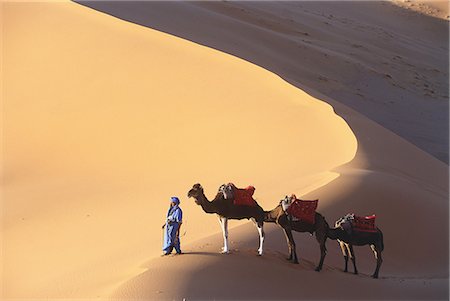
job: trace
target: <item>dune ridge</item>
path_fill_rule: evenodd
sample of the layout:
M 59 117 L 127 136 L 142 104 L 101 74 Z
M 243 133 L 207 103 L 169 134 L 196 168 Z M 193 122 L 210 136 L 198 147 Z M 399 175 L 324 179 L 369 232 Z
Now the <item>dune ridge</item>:
M 448 164 L 448 110 L 448 60 L 449 30 L 448 21 L 436 18 L 399 7 L 391 1 L 308 1 L 283 2 L 275 1 L 237 1 L 227 2 L 209 1 L 187 2 L 128 2 L 79 1 L 79 3 L 127 21 L 143 25 L 237 56 L 277 74 L 295 86 L 310 93 L 318 92 L 355 110 Z

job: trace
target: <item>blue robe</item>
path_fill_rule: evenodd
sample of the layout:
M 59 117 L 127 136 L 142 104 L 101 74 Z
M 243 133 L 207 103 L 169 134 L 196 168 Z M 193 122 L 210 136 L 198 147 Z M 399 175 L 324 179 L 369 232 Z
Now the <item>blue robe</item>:
M 179 228 L 182 222 L 182 212 L 181 208 L 177 205 L 176 205 L 168 209 L 166 221 L 164 236 L 164 240 L 163 251 L 166 253 L 171 253 L 174 247 L 177 253 L 181 253 L 180 244 L 180 240 L 177 234 Z

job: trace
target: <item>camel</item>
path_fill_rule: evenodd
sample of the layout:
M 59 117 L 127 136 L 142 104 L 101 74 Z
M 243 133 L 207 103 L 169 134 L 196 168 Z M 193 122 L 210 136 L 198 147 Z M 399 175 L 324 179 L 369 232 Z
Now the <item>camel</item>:
M 301 221 L 295 221 L 285 213 L 282 206 L 282 202 L 286 201 L 289 197 L 286 197 L 285 200 L 281 200 L 279 205 L 270 211 L 265 212 L 264 222 L 275 223 L 283 229 L 287 241 L 289 252 L 289 257 L 286 259 L 298 265 L 298 259 L 296 251 L 296 244 L 291 231 L 304 232 L 309 232 L 312 236 L 313 232 L 320 246 L 320 262 L 314 270 L 321 271 L 326 254 L 326 245 L 327 233 L 329 226 L 324 217 L 320 214 L 316 212 L 315 215 L 315 224 L 311 224 Z
M 380 268 L 383 260 L 381 254 L 384 248 L 383 235 L 382 231 L 378 228 L 376 228 L 376 232 L 365 232 L 352 230 L 351 232 L 346 230 L 343 225 L 346 221 L 345 217 L 336 221 L 335 228 L 330 228 L 327 234 L 328 238 L 338 241 L 344 257 L 345 263 L 344 272 L 348 272 L 348 257 L 350 257 L 353 263 L 354 270 L 354 274 L 359 274 L 356 265 L 355 255 L 353 249 L 353 245 L 358 246 L 370 245 L 371 248 L 374 253 L 377 263 L 375 271 L 372 277 L 374 278 L 378 278 Z
M 259 205 L 253 206 L 244 206 L 234 205 L 232 199 L 225 199 L 223 193 L 219 191 L 216 196 L 212 201 L 208 200 L 204 193 L 203 187 L 199 184 L 195 184 L 188 193 L 188 198 L 193 197 L 197 205 L 200 205 L 206 213 L 214 213 L 218 215 L 223 234 L 224 246 L 222 249 L 222 253 L 229 253 L 228 244 L 228 219 L 251 219 L 256 224 L 259 234 L 259 243 L 258 254 L 260 257 L 263 253 L 264 232 L 263 228 L 264 218 L 264 210 Z

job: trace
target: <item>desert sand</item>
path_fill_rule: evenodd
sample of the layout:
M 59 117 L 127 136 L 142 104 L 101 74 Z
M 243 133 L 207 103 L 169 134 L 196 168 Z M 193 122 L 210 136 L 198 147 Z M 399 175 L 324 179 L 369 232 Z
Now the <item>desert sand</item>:
M 411 11 L 417 12 L 421 14 L 447 20 L 449 19 L 449 1 L 445 1 L 423 0 L 418 1 L 416 0 L 404 0 L 402 1 L 392 1 L 397 5 L 408 10 L 413 10 Z
M 419 42 L 412 42 L 407 34 L 420 33 L 420 25 L 402 32 L 397 20 L 385 21 L 386 32 L 400 32 L 391 49 L 383 52 L 363 29 L 355 29 L 352 11 L 334 8 L 336 16 L 346 11 L 345 21 L 353 24 L 351 30 L 342 25 L 341 30 L 372 51 L 341 65 L 342 52 L 339 42 L 326 44 L 325 24 L 304 19 L 316 36 L 310 47 L 292 36 L 297 24 L 273 23 L 266 12 L 287 7 L 272 4 L 240 3 L 245 10 L 257 13 L 259 23 L 245 22 L 234 5 L 178 3 L 181 11 L 163 5 L 152 11 L 161 18 L 161 27 L 168 26 L 167 16 L 178 13 L 172 25 L 190 36 L 172 32 L 173 28 L 149 28 L 124 21 L 75 3 L 7 3 L 2 3 L 3 27 L 3 76 L 2 281 L 2 299 L 82 298 L 155 299 L 443 299 L 448 298 L 448 166 L 445 162 L 444 115 L 447 71 L 441 63 L 445 62 L 441 28 L 444 20 L 428 17 L 422 21 L 439 30 Z M 211 198 L 220 184 L 231 181 L 240 186 L 255 185 L 257 201 L 267 210 L 273 208 L 284 195 L 293 192 L 305 198 L 319 198 L 319 210 L 331 224 L 344 213 L 377 214 L 377 223 L 385 234 L 384 262 L 379 280 L 369 278 L 375 263 L 368 247 L 356 249 L 361 276 L 342 273 L 343 260 L 335 242 L 329 240 L 324 272 L 312 271 L 319 254 L 318 245 L 310 235 L 296 234 L 300 265 L 292 265 L 283 259 L 288 251 L 281 230 L 267 224 L 265 255 L 256 257 L 257 233 L 251 222 L 230 222 L 231 255 L 218 254 L 222 241 L 216 216 L 206 214 L 185 195 L 193 184 L 200 181 Z M 161 228 L 171 195 L 180 195 L 185 216 L 181 244 L 186 255 L 160 258 Z M 378 65 L 394 51 L 411 64 L 408 72 L 424 74 L 437 95 L 423 101 L 423 91 L 401 76 L 407 64 Z M 380 82 L 360 90 L 369 99 L 366 110 L 353 99 L 342 101 L 348 90 L 359 89 L 350 81 L 368 67 L 380 66 L 360 82 Z M 407 104 L 400 101 L 402 95 L 384 75 L 390 67 L 395 69 L 409 96 Z M 399 116 L 397 122 L 383 116 L 386 94 L 400 104 L 390 109 Z M 392 6 L 367 4 L 355 10 L 378 9 L 402 17 Z M 238 54 L 219 47 L 231 33 L 238 41 L 231 46 L 243 52 Z M 326 69 L 318 56 L 326 50 L 334 68 Z M 326 89 L 318 89 L 316 74 L 326 72 Z M 299 68 L 293 63 L 300 54 L 311 64 Z M 191 26 L 198 16 L 207 17 L 206 24 Z M 205 36 L 216 46 L 194 40 Z M 267 44 L 257 43 L 254 39 L 267 38 Z M 247 28 L 270 33 L 257 35 Z M 225 19 L 230 28 L 215 22 Z M 339 81 L 329 81 L 330 71 Z M 419 55 L 430 52 L 434 54 L 424 59 Z M 223 35 L 215 35 L 219 27 Z
M 309 1 L 275 2 L 267 1 L 219 2 L 215 1 L 183 2 L 168 2 L 154 1 L 133 3 L 123 2 L 82 1 L 85 5 L 128 21 L 146 26 L 208 46 L 244 59 L 279 75 L 287 81 L 314 96 L 316 91 L 338 101 L 374 121 L 448 164 L 449 126 L 448 107 L 448 21 L 397 6 L 398 2 L 376 1 Z M 433 5 L 445 6 L 448 2 L 432 1 Z

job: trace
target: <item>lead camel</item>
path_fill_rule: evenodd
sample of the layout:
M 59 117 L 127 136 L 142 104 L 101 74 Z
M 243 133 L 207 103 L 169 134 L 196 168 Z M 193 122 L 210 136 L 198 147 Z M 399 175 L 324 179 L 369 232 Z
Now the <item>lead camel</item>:
M 234 205 L 233 200 L 225 198 L 222 192 L 218 192 L 215 198 L 211 201 L 208 200 L 204 193 L 203 187 L 199 184 L 195 184 L 188 193 L 188 197 L 194 198 L 197 205 L 200 205 L 205 212 L 211 214 L 216 214 L 219 216 L 219 220 L 222 229 L 224 241 L 224 246 L 221 253 L 229 253 L 228 244 L 228 219 L 252 219 L 256 224 L 259 234 L 259 243 L 258 254 L 260 257 L 263 253 L 264 231 L 263 232 L 264 215 L 264 210 L 257 204 L 254 206 L 248 206 Z

